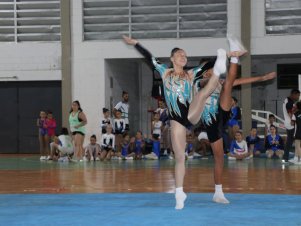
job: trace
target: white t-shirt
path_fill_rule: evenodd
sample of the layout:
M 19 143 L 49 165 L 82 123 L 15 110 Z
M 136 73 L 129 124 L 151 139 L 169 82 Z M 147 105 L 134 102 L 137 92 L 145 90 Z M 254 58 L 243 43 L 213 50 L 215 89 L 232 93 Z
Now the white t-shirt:
M 291 125 L 291 118 L 287 111 L 286 106 L 286 105 L 288 102 L 288 98 L 286 98 L 283 103 L 283 108 L 284 122 L 285 120 L 284 124 L 286 128 L 287 129 L 289 130 L 294 129 L 294 126 Z
M 72 141 L 70 136 L 66 135 L 61 135 L 58 137 L 61 143 L 58 148 L 61 152 L 66 153 L 72 153 L 74 152 L 73 147 Z
M 242 142 L 237 142 L 236 140 L 236 143 L 239 147 L 239 149 L 234 147 L 234 153 L 238 154 L 239 155 L 245 154 L 248 153 L 248 148 L 247 144 L 245 140 L 240 141 Z
M 126 124 L 129 124 L 128 114 L 129 110 L 129 104 L 121 101 L 122 102 L 117 103 L 115 107 L 114 108 L 121 111 L 122 113 L 122 117 L 125 121 Z
M 161 136 L 161 131 L 162 121 L 156 121 L 158 122 L 153 121 L 152 124 L 153 122 L 153 134 L 158 134 L 159 136 L 160 138 Z

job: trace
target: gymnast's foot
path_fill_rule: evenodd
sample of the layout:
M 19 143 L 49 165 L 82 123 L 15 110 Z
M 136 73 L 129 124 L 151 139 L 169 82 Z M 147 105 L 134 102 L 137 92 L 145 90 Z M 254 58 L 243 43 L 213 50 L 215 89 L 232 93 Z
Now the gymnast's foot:
M 213 71 L 214 75 L 218 76 L 219 77 L 220 75 L 225 73 L 226 71 L 226 61 L 227 57 L 226 52 L 224 49 L 218 49 L 217 52 L 217 58 L 213 68 Z
M 238 59 L 241 55 L 242 56 L 247 53 L 247 51 L 246 49 L 239 40 L 235 37 L 231 35 L 228 35 L 227 37 L 228 39 L 230 50 L 229 54 L 228 52 L 228 57 L 231 57 L 231 62 L 234 63 L 238 63 Z
M 230 203 L 225 197 L 223 193 L 224 192 L 215 192 L 214 196 L 213 197 L 213 201 L 217 203 L 228 204 Z
M 179 187 L 181 188 L 176 188 L 176 192 L 175 196 L 176 200 L 176 204 L 175 209 L 180 210 L 184 208 L 184 203 L 187 197 L 187 196 L 183 191 L 183 187 Z

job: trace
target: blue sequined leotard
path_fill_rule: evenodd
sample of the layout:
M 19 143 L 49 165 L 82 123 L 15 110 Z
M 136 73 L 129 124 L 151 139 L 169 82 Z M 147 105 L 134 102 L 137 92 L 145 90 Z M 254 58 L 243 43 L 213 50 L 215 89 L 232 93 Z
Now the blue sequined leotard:
M 194 79 L 199 71 L 203 69 L 201 66 L 190 69 L 192 73 L 192 76 L 189 76 L 188 72 L 183 76 L 181 76 L 174 74 L 171 68 L 164 64 L 161 64 L 156 58 L 152 56 L 150 52 L 143 47 L 138 43 L 134 46 L 146 59 L 149 65 L 160 73 L 161 78 L 163 82 L 164 94 L 165 99 L 169 112 L 169 116 L 170 120 L 174 120 L 178 122 L 184 126 L 187 127 L 191 126 L 191 124 L 187 118 L 190 104 L 192 102 L 193 94 L 193 88 L 192 90 Z

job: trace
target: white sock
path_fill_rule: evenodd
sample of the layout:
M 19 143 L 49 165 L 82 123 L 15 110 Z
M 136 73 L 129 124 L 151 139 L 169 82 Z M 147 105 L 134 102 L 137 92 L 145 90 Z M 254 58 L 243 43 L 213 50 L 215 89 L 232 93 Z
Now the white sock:
M 238 64 L 239 60 L 238 57 L 231 57 L 230 60 L 231 63 Z
M 218 77 L 222 74 L 226 72 L 226 58 L 227 60 L 226 51 L 223 49 L 218 49 L 217 52 L 217 58 L 213 68 L 213 71 L 214 75 L 218 76 Z
M 183 191 L 183 187 L 180 187 L 176 188 L 175 199 L 176 197 L 176 204 L 175 209 L 178 209 L 179 210 L 184 208 L 184 203 L 187 197 L 187 196 Z
M 226 204 L 230 203 L 225 197 L 222 189 L 222 185 L 221 184 L 219 185 L 215 185 L 215 193 L 213 197 L 213 201 L 217 203 L 221 203 Z

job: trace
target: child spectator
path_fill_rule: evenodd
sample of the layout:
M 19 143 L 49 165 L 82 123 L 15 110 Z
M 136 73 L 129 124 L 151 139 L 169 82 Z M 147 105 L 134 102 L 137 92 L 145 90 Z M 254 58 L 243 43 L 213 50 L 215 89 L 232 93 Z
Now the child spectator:
M 71 137 L 69 135 L 68 129 L 64 127 L 63 127 L 61 131 L 61 133 L 57 138 L 55 135 L 54 140 L 50 145 L 51 149 L 51 156 L 49 160 L 56 160 L 69 161 L 70 158 L 71 160 L 73 153 L 74 155 L 74 150 Z
M 135 155 L 135 152 L 132 152 L 130 147 L 131 145 L 134 141 L 133 139 L 130 139 L 130 137 L 128 133 L 124 133 L 123 135 L 123 139 L 121 143 L 121 156 L 120 153 L 117 153 L 118 156 L 119 154 L 119 158 L 126 160 L 130 160 L 134 159 Z
M 105 134 L 106 132 L 106 127 L 107 125 L 111 125 L 112 127 L 112 121 L 110 117 L 110 112 L 107 108 L 103 108 L 103 118 L 101 120 L 101 128 L 102 134 Z
M 55 131 L 57 126 L 56 124 L 56 120 L 53 118 L 53 114 L 52 111 L 48 111 L 47 116 L 47 121 L 48 135 L 50 140 L 52 141 L 55 135 Z
M 252 128 L 250 131 L 250 135 L 246 137 L 246 140 L 248 147 L 250 159 L 251 158 L 254 156 L 260 156 L 261 152 L 260 151 L 260 139 L 258 135 L 257 134 L 257 128 Z
M 116 117 L 114 118 L 113 123 L 113 129 L 115 136 L 117 150 L 115 151 L 120 152 L 120 145 L 122 141 L 123 137 L 122 135 L 125 131 L 125 121 L 122 117 L 121 119 L 122 114 L 121 110 L 117 110 L 115 114 Z
M 283 158 L 284 152 L 283 140 L 282 140 L 281 136 L 276 133 L 276 128 L 273 124 L 272 126 L 271 124 L 270 129 L 271 134 L 266 137 L 265 142 L 266 154 L 268 158 L 272 158 L 275 155 L 281 159 Z
M 133 148 L 135 155 L 135 159 L 142 159 L 142 156 L 144 151 L 143 151 L 145 144 L 143 138 L 142 133 L 141 131 L 137 131 L 135 138 L 133 139 L 131 143 L 135 146 Z
M 267 123 L 266 121 L 265 130 L 265 136 L 267 136 L 271 134 L 270 131 L 270 126 L 273 125 L 276 127 L 279 127 L 279 123 L 276 122 L 276 120 L 275 116 L 271 114 L 271 116 L 270 114 Z
M 159 113 L 154 113 L 154 115 L 152 123 L 152 134 L 156 136 L 160 139 L 161 139 L 161 135 L 162 127 L 163 126 L 162 121 L 158 120 L 160 119 L 160 117 Z
M 100 160 L 102 161 L 105 160 L 110 160 L 113 155 L 114 155 L 115 145 L 115 136 L 116 135 L 112 134 L 112 126 L 110 125 L 109 124 L 106 128 L 106 133 L 102 135 L 102 141 L 101 146 L 102 150 L 101 152 L 101 156 Z
M 159 159 L 160 155 L 160 141 L 158 137 L 159 136 L 154 135 L 150 137 L 147 142 L 152 143 L 152 151 L 151 153 L 144 156 L 146 160 L 147 159 L 155 160 Z
M 200 157 L 200 156 L 213 155 L 210 143 L 208 137 L 207 133 L 203 125 L 201 123 L 200 127 L 199 127 L 194 130 L 195 137 L 196 135 L 195 142 L 195 151 L 194 155 Z
M 247 144 L 245 140 L 243 140 L 242 132 L 240 131 L 236 131 L 235 136 L 235 140 L 233 140 L 231 144 L 230 151 L 228 159 L 231 160 L 233 159 L 240 160 L 247 158 L 249 156 L 248 152 L 248 148 Z
M 236 135 L 236 131 L 238 131 L 240 129 L 238 121 L 239 120 L 241 119 L 241 111 L 237 103 L 238 103 L 237 99 L 234 97 L 232 97 L 231 117 L 228 122 L 228 132 L 231 140 L 233 140 L 234 139 Z
M 99 157 L 98 157 L 101 153 L 101 148 L 99 144 L 95 142 L 97 141 L 96 135 L 93 134 L 90 138 L 90 143 L 85 149 L 85 159 L 91 161 L 99 160 Z
M 40 114 L 38 119 L 37 120 L 37 125 L 39 129 L 39 136 L 40 152 L 40 156 L 41 154 L 40 160 L 47 160 L 47 154 L 49 154 L 49 141 L 48 130 L 47 119 L 47 115 L 45 111 L 40 111 Z

